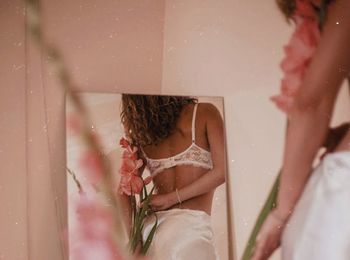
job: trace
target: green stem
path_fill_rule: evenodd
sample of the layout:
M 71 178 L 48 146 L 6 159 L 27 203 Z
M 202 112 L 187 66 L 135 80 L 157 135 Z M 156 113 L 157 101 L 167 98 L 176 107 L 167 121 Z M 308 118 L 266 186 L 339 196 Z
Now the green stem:
M 245 249 L 242 258 L 242 260 L 250 260 L 253 254 L 254 247 L 256 242 L 256 238 L 265 220 L 271 211 L 273 209 L 276 207 L 277 197 L 279 186 L 279 179 L 280 173 L 279 173 L 275 181 L 267 199 L 262 209 L 261 210 L 254 227 L 252 231 Z

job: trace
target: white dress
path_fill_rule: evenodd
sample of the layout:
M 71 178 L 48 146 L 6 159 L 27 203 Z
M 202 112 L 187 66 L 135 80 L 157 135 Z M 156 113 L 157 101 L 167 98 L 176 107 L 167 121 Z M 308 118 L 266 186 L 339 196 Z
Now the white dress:
M 153 260 L 214 260 L 218 259 L 213 240 L 213 233 L 211 225 L 210 217 L 205 211 L 186 209 L 171 209 L 169 210 L 157 212 L 158 224 L 155 235 L 148 252 L 148 256 Z M 145 223 L 143 235 L 144 242 L 155 222 L 155 217 L 150 217 Z
M 350 151 L 339 151 L 326 156 L 312 174 L 298 203 L 284 231 L 282 239 L 282 255 L 283 260 L 350 260 Z

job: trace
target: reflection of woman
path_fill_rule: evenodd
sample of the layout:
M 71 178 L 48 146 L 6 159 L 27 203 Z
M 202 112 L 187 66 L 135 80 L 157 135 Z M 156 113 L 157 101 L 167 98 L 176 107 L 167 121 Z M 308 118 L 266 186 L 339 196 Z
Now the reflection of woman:
M 334 104 L 342 82 L 350 73 L 350 0 L 335 0 L 329 7 L 327 20 L 325 24 L 319 44 L 303 80 L 302 85 L 295 98 L 294 104 L 289 115 L 289 125 L 287 133 L 283 168 L 280 183 L 277 208 L 269 215 L 264 224 L 259 235 L 253 259 L 267 259 L 278 246 L 282 236 L 282 251 L 283 259 L 304 259 L 313 260 L 334 259 L 341 260 L 350 259 L 350 136 L 349 130 L 333 153 L 326 155 L 320 165 L 312 172 L 312 163 L 318 151 L 326 137 Z M 312 1 L 316 4 L 321 1 Z M 311 171 L 312 177 L 308 180 Z M 288 219 L 288 225 L 284 225 Z
M 122 102 L 123 107 L 121 117 L 128 136 L 134 143 L 140 147 L 148 170 L 153 178 L 157 193 L 152 197 L 151 206 L 157 213 L 159 223 L 149 253 L 151 259 L 216 259 L 216 254 L 213 242 L 213 235 L 210 223 L 210 216 L 214 189 L 225 181 L 223 123 L 220 113 L 213 105 L 206 103 L 197 103 L 196 99 L 185 97 L 163 96 L 129 95 L 122 95 Z M 150 217 L 147 221 L 144 229 L 145 237 L 154 224 L 154 218 Z

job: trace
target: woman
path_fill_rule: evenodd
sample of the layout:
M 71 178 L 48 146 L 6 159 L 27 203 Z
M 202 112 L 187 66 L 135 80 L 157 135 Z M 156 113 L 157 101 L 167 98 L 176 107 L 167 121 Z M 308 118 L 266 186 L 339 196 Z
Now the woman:
M 329 5 L 327 19 L 324 25 L 320 41 L 312 60 L 305 74 L 300 88 L 296 95 L 293 106 L 289 113 L 289 123 L 287 133 L 277 208 L 270 213 L 263 226 L 258 237 L 253 260 L 267 259 L 279 245 L 282 239 L 282 251 L 283 259 L 303 259 L 313 260 L 332 259 L 341 260 L 350 259 L 350 135 L 349 130 L 333 153 L 326 155 L 320 165 L 314 170 L 309 180 L 309 176 L 312 171 L 312 165 L 318 151 L 326 137 L 335 101 L 342 82 L 350 73 L 350 0 L 335 0 Z M 320 1 L 313 1 L 316 7 Z M 294 2 L 292 1 L 279 1 L 283 2 Z
M 187 97 L 144 95 L 122 95 L 122 110 L 121 117 L 127 134 L 134 144 L 141 148 L 141 155 L 153 179 L 157 194 L 153 195 L 150 205 L 157 212 L 158 226 L 149 251 L 150 259 L 216 259 L 216 253 L 213 243 L 213 236 L 210 224 L 210 218 L 213 195 L 215 188 L 225 182 L 225 165 L 223 121 L 219 112 L 213 105 L 205 103 L 197 103 L 196 99 Z M 145 223 L 144 234 L 145 238 L 156 220 L 151 216 Z

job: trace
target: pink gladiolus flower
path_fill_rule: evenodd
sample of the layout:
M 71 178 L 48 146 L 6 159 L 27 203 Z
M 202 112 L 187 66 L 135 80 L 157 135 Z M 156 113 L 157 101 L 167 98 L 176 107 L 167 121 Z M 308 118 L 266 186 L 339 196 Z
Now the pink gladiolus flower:
M 140 194 L 141 191 L 144 185 L 141 177 L 136 175 L 129 175 L 131 176 L 123 177 L 121 178 L 118 190 L 119 194 L 125 194 L 130 196 L 132 194 Z
M 140 178 L 138 170 L 141 166 L 142 168 L 143 163 L 141 159 L 137 160 L 135 160 L 128 158 L 123 158 L 122 161 L 122 165 L 119 171 L 121 175 L 121 177 L 119 189 L 119 193 L 122 194 L 124 193 L 128 195 L 131 195 L 131 193 L 138 194 L 141 192 L 143 186 L 143 182 L 141 176 Z
M 131 146 L 130 142 L 126 139 L 123 136 L 120 140 L 119 144 L 122 145 L 120 146 L 126 150 L 123 153 L 122 158 L 130 158 L 134 160 L 138 159 L 137 158 L 137 154 L 138 148 L 135 146 Z
M 271 97 L 271 99 L 282 111 L 288 113 L 293 106 L 295 97 L 300 87 L 306 70 L 316 49 L 320 37 L 320 33 L 314 9 L 309 0 L 297 0 L 296 3 L 297 4 L 296 11 L 293 18 L 296 26 L 295 32 L 293 33 L 289 42 L 284 48 L 285 56 L 281 63 L 281 68 L 284 73 L 284 76 L 281 82 L 281 94 Z
M 137 160 L 137 148 L 128 148 L 128 150 L 123 151 L 122 158 L 125 159 Z
M 121 146 L 125 149 L 122 155 L 122 163 L 119 172 L 121 176 L 121 179 L 119 184 L 118 191 L 121 194 L 131 195 L 132 194 L 139 194 L 144 186 L 144 183 L 139 173 L 138 169 L 142 167 L 143 161 L 137 158 L 137 153 L 138 149 L 134 146 L 131 146 L 130 142 L 125 139 L 126 138 L 121 138 L 120 142 L 119 142 Z
M 118 194 L 125 194 L 129 196 L 136 200 L 136 194 L 141 194 L 143 195 L 146 190 L 146 185 L 152 181 L 152 176 L 147 177 L 144 181 L 142 177 L 139 169 L 143 166 L 143 161 L 138 158 L 138 148 L 132 145 L 129 141 L 122 137 L 119 143 L 124 150 L 122 154 L 122 159 L 121 166 L 119 170 L 119 173 L 121 177 L 117 190 Z M 136 230 L 143 229 L 144 219 L 148 216 L 141 214 L 139 214 L 142 209 L 138 208 L 134 203 L 133 206 L 133 218 L 138 220 L 133 223 L 132 233 L 130 237 L 130 250 L 133 254 L 139 245 L 143 250 L 147 250 L 142 243 L 138 242 L 142 240 L 142 234 Z M 145 199 L 152 195 L 153 189 L 149 195 L 146 191 L 146 197 Z M 144 197 L 140 195 L 139 200 L 139 204 L 142 199 Z M 147 239 L 152 239 L 154 235 L 150 235 Z M 149 200 L 146 200 L 146 203 L 149 203 Z
M 129 195 L 136 194 L 140 194 L 141 190 L 142 190 L 143 186 L 148 184 L 152 181 L 152 177 L 150 176 L 149 176 L 143 181 L 141 177 L 137 175 L 132 174 L 128 176 L 122 176 L 119 185 L 118 190 L 119 194 L 125 194 L 131 196 Z
M 120 170 L 120 174 L 123 175 L 138 175 L 138 171 L 137 170 L 143 165 L 143 161 L 141 159 L 137 160 L 133 160 L 132 158 L 123 158 L 122 160 L 122 164 Z
M 119 142 L 119 144 L 124 148 L 128 148 L 126 147 L 130 146 L 130 142 L 126 139 L 123 137 L 122 137 Z

